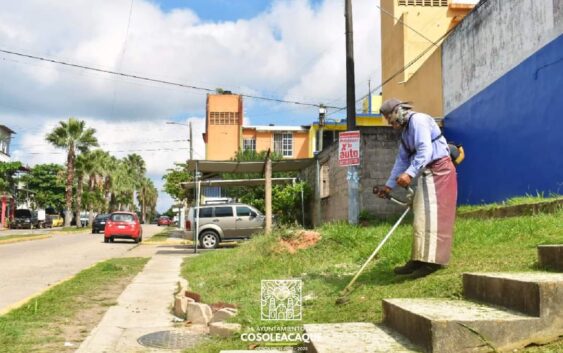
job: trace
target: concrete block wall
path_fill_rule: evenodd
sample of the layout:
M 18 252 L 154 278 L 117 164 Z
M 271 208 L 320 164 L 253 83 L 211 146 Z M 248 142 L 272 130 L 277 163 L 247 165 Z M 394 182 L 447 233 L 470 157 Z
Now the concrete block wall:
M 372 192 L 374 186 L 380 185 L 384 185 L 388 178 L 398 152 L 399 144 L 399 134 L 390 127 L 367 127 L 361 129 L 361 157 L 362 159 L 360 173 L 360 209 L 378 217 L 387 217 L 399 213 L 402 209 L 392 202 L 378 198 Z
M 373 187 L 377 185 L 383 185 L 386 181 L 392 168 L 399 145 L 398 134 L 389 127 L 361 127 L 361 163 L 359 172 L 360 178 L 360 211 L 366 211 L 370 214 L 377 217 L 387 217 L 400 213 L 402 208 L 389 201 L 378 198 L 372 192 Z M 324 222 L 348 219 L 348 185 L 347 176 L 348 168 L 339 166 L 338 153 L 338 143 L 322 151 L 319 157 L 321 164 L 329 164 L 329 196 L 321 200 L 322 218 Z M 314 188 L 316 166 L 314 165 L 302 171 L 302 177 Z M 314 202 L 313 197 L 310 205 L 311 214 L 314 207 Z

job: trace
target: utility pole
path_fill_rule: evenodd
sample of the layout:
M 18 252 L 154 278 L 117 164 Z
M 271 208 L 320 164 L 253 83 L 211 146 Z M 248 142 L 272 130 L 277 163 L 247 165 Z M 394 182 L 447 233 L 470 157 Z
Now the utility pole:
M 347 131 L 351 131 L 356 130 L 355 93 L 355 78 L 354 65 L 353 42 L 353 21 L 351 0 L 345 0 L 345 24 L 346 46 L 346 73 L 347 105 Z M 358 224 L 359 216 L 359 175 L 357 166 L 349 166 L 347 175 L 348 185 L 348 222 L 351 224 Z
M 190 120 L 189 125 L 189 135 L 190 153 L 190 160 L 193 160 L 193 140 L 192 127 L 192 123 Z

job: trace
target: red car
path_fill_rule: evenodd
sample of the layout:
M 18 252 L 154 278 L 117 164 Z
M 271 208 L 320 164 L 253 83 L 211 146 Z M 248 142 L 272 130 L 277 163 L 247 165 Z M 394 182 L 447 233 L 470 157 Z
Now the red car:
M 164 225 L 168 226 L 172 224 L 172 223 L 171 219 L 167 216 L 162 216 L 158 218 L 157 225 L 159 226 Z
M 111 214 L 107 220 L 104 230 L 104 243 L 112 242 L 116 239 L 132 239 L 137 243 L 142 241 L 142 230 L 139 219 L 136 214 L 132 212 L 119 211 L 111 213 Z

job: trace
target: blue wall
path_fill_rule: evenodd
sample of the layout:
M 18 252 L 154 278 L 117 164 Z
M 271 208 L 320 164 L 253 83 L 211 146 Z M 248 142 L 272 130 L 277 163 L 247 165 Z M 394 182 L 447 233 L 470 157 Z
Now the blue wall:
M 547 196 L 551 193 L 563 194 L 563 34 L 527 58 L 527 59 L 446 116 L 445 125 L 445 134 L 449 140 L 462 143 L 466 151 L 466 159 L 458 168 L 459 193 L 458 204 L 477 204 L 485 202 L 496 202 L 519 195 L 543 193 Z

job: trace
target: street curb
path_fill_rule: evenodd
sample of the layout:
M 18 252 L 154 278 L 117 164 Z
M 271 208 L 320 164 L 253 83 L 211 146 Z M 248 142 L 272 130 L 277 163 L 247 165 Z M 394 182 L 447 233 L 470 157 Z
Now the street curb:
M 50 238 L 53 236 L 51 235 L 36 235 L 38 236 L 33 236 L 17 238 L 8 239 L 4 240 L 0 240 L 0 245 L 15 243 L 27 241 L 39 240 L 44 239 Z

